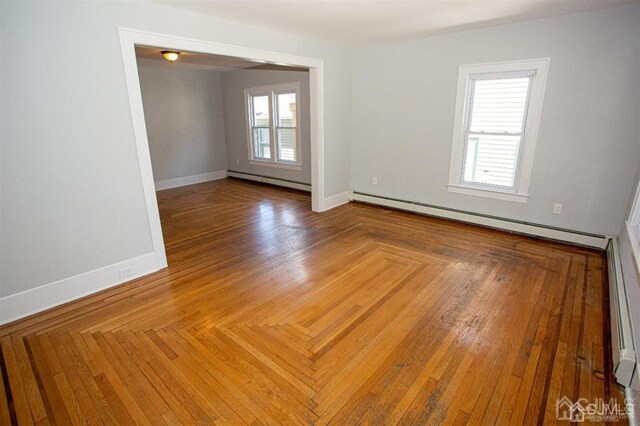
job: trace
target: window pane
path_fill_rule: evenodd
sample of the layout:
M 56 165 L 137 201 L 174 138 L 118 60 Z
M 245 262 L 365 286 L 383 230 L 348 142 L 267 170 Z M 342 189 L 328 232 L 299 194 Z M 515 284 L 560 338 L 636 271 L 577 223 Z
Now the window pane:
M 486 80 L 475 80 L 473 96 L 472 114 L 470 122 L 470 132 L 501 132 L 518 133 L 522 132 L 530 80 L 530 76 L 522 78 L 509 78 Z
M 270 135 L 269 128 L 257 128 L 255 127 L 252 129 L 253 133 L 253 140 L 254 158 L 265 159 L 271 159 L 270 146 Z
M 286 94 L 277 94 L 278 116 L 278 127 L 296 127 L 296 93 L 288 93 Z
M 295 162 L 297 161 L 296 144 L 296 128 L 277 128 L 278 142 L 278 153 L 280 161 L 286 161 Z
M 269 98 L 266 94 L 265 96 L 256 96 L 252 97 L 253 108 L 253 126 L 258 127 L 267 127 L 270 125 L 269 114 Z
M 471 134 L 468 138 L 465 160 L 463 180 L 467 182 L 478 183 L 508 187 L 513 187 L 515 175 L 516 165 L 521 136 L 500 136 L 478 135 Z

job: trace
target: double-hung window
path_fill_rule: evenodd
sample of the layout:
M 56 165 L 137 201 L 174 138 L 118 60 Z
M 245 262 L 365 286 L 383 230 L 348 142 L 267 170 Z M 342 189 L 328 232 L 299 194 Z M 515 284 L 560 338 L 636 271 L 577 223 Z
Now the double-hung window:
M 460 67 L 454 134 L 452 149 L 449 191 L 519 202 L 526 202 L 540 115 L 549 59 L 536 60 L 464 66 Z
M 301 165 L 300 158 L 299 95 L 299 83 L 288 83 L 279 85 L 250 88 L 245 90 L 247 113 L 249 159 L 252 164 L 300 169 Z

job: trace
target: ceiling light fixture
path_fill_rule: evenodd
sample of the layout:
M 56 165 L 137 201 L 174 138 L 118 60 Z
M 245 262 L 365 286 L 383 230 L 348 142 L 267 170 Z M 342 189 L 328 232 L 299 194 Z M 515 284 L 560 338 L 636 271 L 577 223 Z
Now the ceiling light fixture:
M 180 54 L 180 52 L 172 51 L 161 51 L 162 54 L 165 59 L 170 62 L 173 62 L 177 60 Z

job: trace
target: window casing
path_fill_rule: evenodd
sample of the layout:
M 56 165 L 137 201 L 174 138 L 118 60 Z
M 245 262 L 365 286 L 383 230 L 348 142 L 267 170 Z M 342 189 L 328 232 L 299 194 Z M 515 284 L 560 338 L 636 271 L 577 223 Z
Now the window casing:
M 637 270 L 640 272 L 640 184 L 638 184 L 636 188 L 636 193 L 629 216 L 626 222 L 626 227 L 630 243 L 635 261 Z
M 549 59 L 462 66 L 460 68 L 448 191 L 452 192 L 518 202 L 527 202 L 529 185 Z
M 245 99 L 248 134 L 248 143 L 249 163 L 256 165 L 277 167 L 301 170 L 300 139 L 299 82 L 245 89 Z

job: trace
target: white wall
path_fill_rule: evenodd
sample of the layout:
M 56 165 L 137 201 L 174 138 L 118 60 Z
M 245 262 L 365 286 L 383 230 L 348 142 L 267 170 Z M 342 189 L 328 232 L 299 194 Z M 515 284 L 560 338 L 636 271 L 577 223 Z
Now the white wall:
M 172 69 L 169 62 L 163 68 L 144 66 L 139 66 L 139 72 L 145 120 L 155 182 L 181 177 L 190 176 L 227 169 L 227 160 L 220 74 L 216 72 L 195 71 Z
M 227 146 L 227 160 L 229 169 L 231 170 L 290 180 L 307 184 L 311 183 L 310 123 L 310 115 L 309 73 L 300 71 L 244 70 L 239 70 L 221 73 L 223 98 L 224 118 Z M 301 137 L 301 159 L 302 167 L 301 171 L 249 164 L 244 89 L 249 88 L 291 82 L 300 82 L 300 98 L 298 104 L 300 117 Z
M 640 353 L 640 264 L 637 263 L 632 250 L 630 238 L 624 223 L 619 231 L 619 242 L 621 266 L 625 284 L 626 295 L 632 323 L 634 343 L 637 358 Z M 640 184 L 640 166 L 638 168 L 634 181 L 634 189 L 628 201 L 625 218 L 626 219 L 630 216 L 637 189 Z M 636 409 L 638 408 L 640 393 L 640 368 L 636 367 L 635 374 L 631 384 L 632 389 L 635 391 L 636 405 Z M 639 117 L 638 123 L 640 123 L 640 114 Z
M 353 64 L 351 181 L 352 190 L 595 233 L 618 234 L 640 154 L 638 142 L 639 54 L 640 4 L 585 13 L 456 33 L 398 43 L 355 49 Z M 531 182 L 529 203 L 523 204 L 481 198 L 447 192 L 458 69 L 459 65 L 542 57 L 551 59 Z M 552 215 L 553 203 L 564 204 L 562 215 Z M 378 176 L 378 185 L 372 185 L 372 176 Z
M 619 242 L 621 263 L 625 283 L 628 306 L 629 305 L 633 332 L 634 345 L 636 350 L 636 357 L 640 352 L 640 272 L 632 251 L 628 234 L 624 228 L 620 232 L 620 238 Z M 631 387 L 640 393 L 640 372 L 637 367 Z
M 118 26 L 316 58 L 324 60 L 325 104 L 325 197 L 349 190 L 350 84 L 350 50 L 343 45 L 319 42 L 186 12 L 141 1 L 125 2 L 0 2 L 0 35 L 3 63 L 1 79 L 0 120 L 2 147 L 0 173 L 1 212 L 0 273 L 0 297 L 13 294 L 152 252 L 152 244 L 146 211 L 123 67 Z

